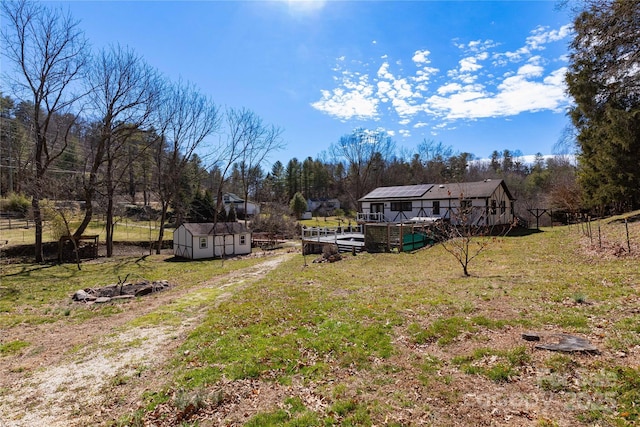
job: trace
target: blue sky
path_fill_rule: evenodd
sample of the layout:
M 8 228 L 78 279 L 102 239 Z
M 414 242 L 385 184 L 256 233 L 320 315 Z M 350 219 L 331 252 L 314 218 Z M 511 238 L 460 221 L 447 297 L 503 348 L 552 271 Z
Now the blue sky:
M 129 46 L 171 79 L 181 77 L 194 83 L 221 106 L 250 108 L 267 123 L 282 127 L 286 149 L 272 155 L 270 161 L 319 156 L 333 143 L 357 127 L 386 129 L 401 149 L 412 151 L 424 139 L 441 142 L 459 152 L 469 152 L 480 158 L 489 156 L 493 150 L 519 150 L 524 154 L 551 154 L 569 121 L 565 113 L 570 101 L 564 93 L 564 72 L 567 65 L 567 46 L 571 39 L 570 20 L 567 11 L 557 11 L 555 1 L 308 1 L 135 1 L 70 1 L 61 3 L 78 19 L 95 49 L 113 43 Z

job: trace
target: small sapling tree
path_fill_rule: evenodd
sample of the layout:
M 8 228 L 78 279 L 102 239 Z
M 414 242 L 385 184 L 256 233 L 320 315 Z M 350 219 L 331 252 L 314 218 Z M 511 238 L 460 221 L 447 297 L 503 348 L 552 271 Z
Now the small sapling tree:
M 463 269 L 464 276 L 469 277 L 469 264 L 479 255 L 492 245 L 498 242 L 499 238 L 505 236 L 512 228 L 514 224 L 500 225 L 487 225 L 487 215 L 482 214 L 485 208 L 467 206 L 462 199 L 459 208 L 451 208 L 448 220 L 439 222 L 437 228 L 443 248 L 456 259 Z

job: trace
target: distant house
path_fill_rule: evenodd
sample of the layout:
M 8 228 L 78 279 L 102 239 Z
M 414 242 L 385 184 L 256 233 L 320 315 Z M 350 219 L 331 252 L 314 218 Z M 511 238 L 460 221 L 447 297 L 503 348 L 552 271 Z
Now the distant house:
M 340 208 L 340 201 L 337 199 L 321 198 L 323 199 L 307 199 L 307 212 L 315 212 L 321 215 L 327 215 L 332 214 L 335 210 Z
M 459 212 L 465 212 L 467 216 L 467 221 L 475 225 L 496 225 L 512 223 L 514 218 L 514 199 L 502 179 L 494 180 L 488 179 L 483 181 L 474 182 L 443 184 L 427 184 L 403 186 L 381 187 L 376 189 L 359 199 L 360 209 L 358 215 L 358 222 L 389 222 L 393 223 L 412 222 L 425 222 L 446 219 L 454 221 L 459 220 Z
M 201 259 L 221 257 L 237 255 L 243 255 L 251 253 L 251 232 L 247 230 L 243 224 L 236 222 L 226 222 L 222 223 L 185 223 L 176 228 L 173 234 L 173 250 L 175 256 L 190 259 Z
M 242 198 L 233 193 L 225 193 L 223 196 L 223 204 L 228 214 L 232 204 L 238 216 L 244 218 L 245 202 Z M 260 213 L 260 205 L 254 202 L 247 201 L 247 215 L 252 216 L 256 215 Z

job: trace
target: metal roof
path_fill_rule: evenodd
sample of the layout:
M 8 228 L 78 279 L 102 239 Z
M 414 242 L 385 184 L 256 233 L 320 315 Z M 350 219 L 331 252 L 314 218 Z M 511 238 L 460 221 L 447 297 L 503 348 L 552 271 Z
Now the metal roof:
M 412 199 L 421 198 L 434 184 L 421 184 L 419 185 L 398 186 L 380 187 L 374 190 L 363 197 L 359 201 L 379 200 L 402 199 Z
M 502 179 L 493 180 L 488 179 L 483 181 L 458 183 L 441 184 L 433 186 L 425 196 L 426 199 L 434 199 L 438 200 L 451 199 L 468 199 L 485 198 L 489 197 L 495 192 L 498 187 L 502 185 L 509 198 L 513 199 Z
M 374 190 L 358 200 L 361 201 L 406 200 L 440 200 L 466 198 L 464 199 L 485 198 L 490 197 L 500 185 L 502 186 L 509 199 L 513 199 L 503 180 L 499 179 L 494 180 L 488 179 L 483 181 L 441 184 L 426 184 L 402 186 L 380 187 Z

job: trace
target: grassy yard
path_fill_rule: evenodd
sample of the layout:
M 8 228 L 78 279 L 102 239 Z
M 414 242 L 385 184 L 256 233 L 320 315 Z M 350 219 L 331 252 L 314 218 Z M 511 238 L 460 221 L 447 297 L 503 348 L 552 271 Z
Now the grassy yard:
M 357 225 L 355 219 L 351 219 L 344 217 L 340 217 L 331 216 L 327 217 L 315 217 L 311 219 L 303 220 L 298 221 L 302 226 L 311 227 L 337 227 L 341 226 L 344 227 L 350 224 L 354 226 Z
M 580 226 L 559 227 L 498 239 L 468 266 L 472 277 L 464 277 L 457 262 L 438 245 L 415 253 L 347 255 L 341 262 L 316 264 L 296 254 L 264 278 L 238 290 L 208 311 L 206 317 L 191 330 L 166 366 L 158 374 L 164 384 L 140 395 L 138 407 L 112 421 L 111 425 L 381 426 L 442 425 L 526 425 L 537 426 L 600 425 L 624 426 L 640 424 L 640 307 L 639 222 L 629 222 L 633 254 L 616 251 L 617 242 L 626 247 L 624 223 L 613 221 L 600 224 L 600 241 L 587 237 Z M 92 310 L 62 302 L 69 293 L 88 284 L 110 282 L 127 273 L 151 279 L 168 276 L 186 286 L 194 286 L 202 277 L 220 274 L 220 264 L 164 262 L 159 256 L 86 265 L 80 272 L 73 266 L 3 265 L 0 299 L 0 328 L 8 330 L 37 322 L 82 322 L 90 316 L 114 316 L 127 305 L 114 305 Z M 544 337 L 563 332 L 586 338 L 600 350 L 600 354 L 562 353 L 540 350 L 521 338 L 522 332 L 535 332 Z M 0 358 L 27 350 L 33 343 L 16 341 L 0 343 Z M 215 295 L 202 294 L 199 303 L 213 303 Z M 242 268 L 240 264 L 227 263 L 224 268 Z M 156 321 L 148 316 L 135 323 Z
M 156 221 L 136 221 L 124 218 L 116 222 L 114 234 L 114 241 L 142 241 L 146 242 L 156 240 L 158 236 L 158 229 L 159 223 Z M 23 219 L 0 219 L 0 241 L 7 241 L 7 245 L 23 245 L 34 244 L 35 240 L 35 230 L 33 221 L 28 222 Z M 104 242 L 106 238 L 105 221 L 93 220 L 85 232 L 86 235 L 99 235 L 99 241 Z M 57 241 L 56 233 L 50 223 L 45 221 L 44 225 L 43 238 L 43 242 L 52 242 Z M 169 228 L 165 230 L 164 239 L 173 239 L 173 230 Z M 79 219 L 70 222 L 70 227 L 73 232 L 80 223 Z

